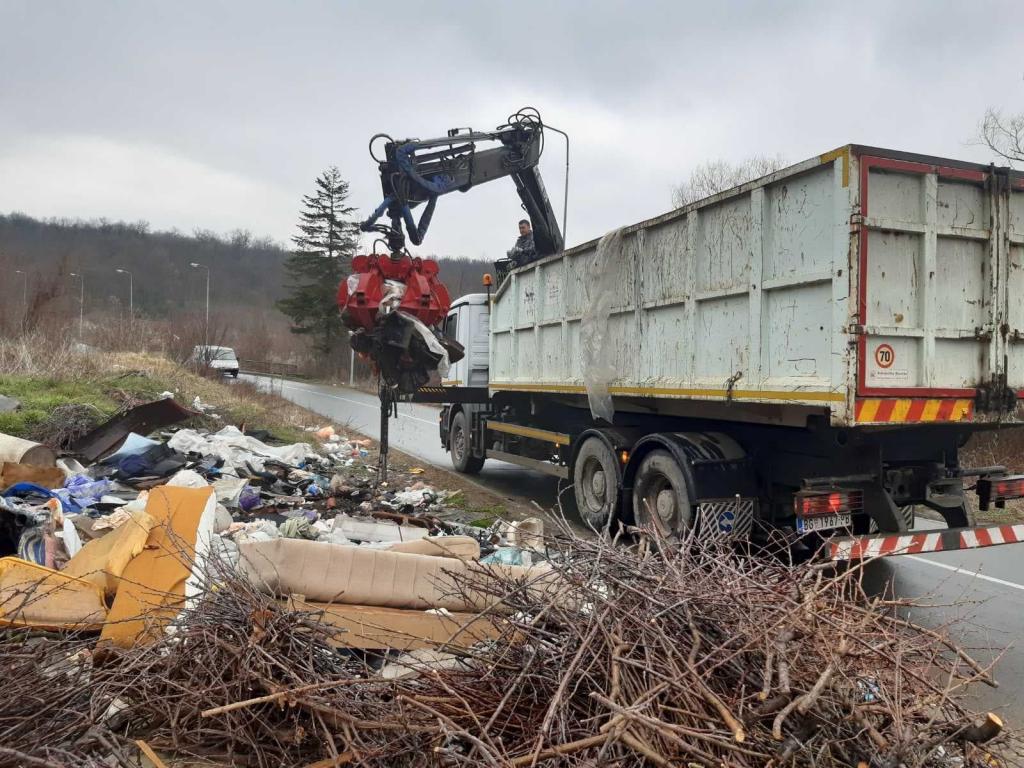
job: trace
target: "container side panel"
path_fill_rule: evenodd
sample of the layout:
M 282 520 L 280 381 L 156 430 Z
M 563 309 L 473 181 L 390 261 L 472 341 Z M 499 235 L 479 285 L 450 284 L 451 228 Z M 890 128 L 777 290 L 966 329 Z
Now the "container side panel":
M 491 317 L 492 329 L 495 331 L 501 331 L 511 329 L 512 325 L 512 311 L 514 303 L 509 295 L 511 286 L 504 291 L 501 296 L 496 298 L 492 304 L 491 309 Z
M 934 346 L 934 380 L 941 388 L 973 388 L 983 379 L 985 371 L 985 357 L 977 341 L 970 338 L 964 339 L 936 338 Z
M 492 379 L 499 381 L 511 381 L 515 378 L 514 373 L 515 361 L 512 355 L 512 332 L 492 332 L 491 339 L 491 363 L 490 370 Z
M 567 373 L 564 369 L 566 361 L 566 357 L 562 335 L 562 326 L 560 324 L 542 326 L 538 329 L 540 349 L 540 364 L 544 380 L 551 381 L 566 381 Z
M 1008 287 L 1007 320 L 1009 327 L 1007 350 L 1008 383 L 1019 390 L 1024 390 L 1024 187 L 1019 183 L 1009 193 L 1008 218 Z
M 646 325 L 643 341 L 643 358 L 641 370 L 641 381 L 650 381 L 657 386 L 684 386 L 692 377 L 691 372 L 686 368 L 691 357 L 691 344 L 686 329 L 688 307 L 684 304 L 672 304 L 647 311 L 645 319 Z
M 986 323 L 990 312 L 988 261 L 985 242 L 955 238 L 937 237 L 935 281 L 936 290 L 932 291 L 935 308 L 935 325 L 938 330 L 948 331 L 981 329 Z
M 767 367 L 768 383 L 773 386 L 798 380 L 810 385 L 828 385 L 831 370 L 832 320 L 832 282 L 820 282 L 809 285 L 801 285 L 769 291 L 766 295 L 766 309 L 762 339 L 767 349 Z
M 681 219 L 664 225 L 653 227 L 645 233 L 642 300 L 646 304 L 682 300 L 686 295 L 686 271 L 683 257 L 686 253 L 686 247 L 688 232 L 686 219 Z
M 976 185 L 952 183 L 942 180 L 938 185 L 936 206 L 937 216 L 937 225 L 962 228 L 983 228 L 989 226 L 990 212 L 989 199 L 982 187 Z
M 516 283 L 516 293 L 518 305 L 518 316 L 515 323 L 520 326 L 535 323 L 537 318 L 537 308 L 538 300 L 537 296 L 536 269 L 518 275 Z
M 907 328 L 915 329 L 920 327 L 922 316 L 921 283 L 923 239 L 921 235 L 879 231 L 872 231 L 868 237 L 870 258 L 867 277 L 870 290 L 868 305 L 868 315 L 872 326 Z
M 749 316 L 748 295 L 707 300 L 700 303 L 697 310 L 697 338 L 696 375 L 700 383 L 723 387 L 728 379 L 748 369 L 748 320 Z
M 515 381 L 534 382 L 539 380 L 538 361 L 537 336 L 533 328 L 516 330 L 516 367 L 511 378 Z
M 825 166 L 821 170 L 788 179 L 767 189 L 764 228 L 764 262 L 763 281 L 830 271 L 833 255 L 831 250 L 834 221 L 833 180 L 832 167 Z
M 572 254 L 566 257 L 567 262 L 565 301 L 565 312 L 568 317 L 579 317 L 585 309 L 587 297 L 588 282 L 592 280 L 588 267 L 593 258 L 593 249 L 589 249 L 583 252 Z
M 560 320 L 565 310 L 563 295 L 565 289 L 564 284 L 564 263 L 560 260 L 540 265 L 540 298 L 541 306 L 539 316 L 541 322 Z
M 888 219 L 905 222 L 924 223 L 924 199 L 923 176 L 916 174 L 872 172 L 870 179 L 870 197 L 871 215 L 883 215 Z
M 702 210 L 699 218 L 700 232 L 697 256 L 697 289 L 703 291 L 745 286 L 750 269 L 752 224 L 749 197 L 743 196 Z

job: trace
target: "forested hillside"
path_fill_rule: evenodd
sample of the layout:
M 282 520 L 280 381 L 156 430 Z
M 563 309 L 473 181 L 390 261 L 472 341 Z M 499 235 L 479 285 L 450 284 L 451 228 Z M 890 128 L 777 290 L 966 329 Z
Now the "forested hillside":
M 282 267 L 289 253 L 285 245 L 241 231 L 225 235 L 201 231 L 191 233 L 152 231 L 145 222 L 39 220 L 16 213 L 0 216 L 0 333 L 12 333 L 27 325 L 65 326 L 76 333 L 84 278 L 84 324 L 88 341 L 88 330 L 127 317 L 130 299 L 137 319 L 163 321 L 174 327 L 194 326 L 205 311 L 206 267 L 210 272 L 211 318 L 217 337 L 248 348 L 247 354 L 300 358 L 306 341 L 287 333 L 288 321 L 275 307 L 275 301 L 287 295 L 287 277 Z M 482 275 L 492 267 L 484 262 L 436 257 L 441 263 L 441 273 L 453 296 L 480 290 Z

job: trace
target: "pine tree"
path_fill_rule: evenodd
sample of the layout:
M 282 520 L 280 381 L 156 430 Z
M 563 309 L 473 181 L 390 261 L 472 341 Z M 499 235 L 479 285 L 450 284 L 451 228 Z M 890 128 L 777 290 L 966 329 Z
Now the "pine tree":
M 292 238 L 295 249 L 284 265 L 289 278 L 289 296 L 277 303 L 278 308 L 292 320 L 292 333 L 310 335 L 314 350 L 327 357 L 348 334 L 341 321 L 336 299 L 339 284 L 347 275 L 350 259 L 357 247 L 357 224 L 348 218 L 356 209 L 345 205 L 348 194 L 348 183 L 342 179 L 337 167 L 331 166 L 315 180 L 316 189 L 313 195 L 303 195 L 303 207 L 298 225 L 299 234 Z

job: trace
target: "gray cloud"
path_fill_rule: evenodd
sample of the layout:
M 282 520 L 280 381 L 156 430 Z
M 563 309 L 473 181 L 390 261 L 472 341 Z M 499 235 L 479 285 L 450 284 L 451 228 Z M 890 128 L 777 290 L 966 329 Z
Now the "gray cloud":
M 851 141 L 987 161 L 985 151 L 965 144 L 986 105 L 1024 106 L 1019 2 L 918 2 L 556 2 L 481 3 L 201 2 L 156 3 L 5 0 L 0 8 L 0 208 L 32 214 L 147 219 L 157 227 L 243 229 L 285 240 L 290 236 L 300 197 L 323 166 L 337 164 L 351 181 L 353 203 L 365 212 L 378 203 L 379 188 L 365 144 L 372 133 L 437 136 L 451 126 L 493 127 L 524 103 L 539 107 L 547 120 L 569 131 L 574 142 L 568 241 L 576 242 L 668 209 L 670 188 L 703 159 L 780 153 L 796 161 Z M 495 258 L 509 247 L 520 212 L 511 182 L 501 182 L 442 200 L 423 251 Z M 550 192 L 560 208 L 562 169 L 560 140 L 552 137 L 543 165 Z

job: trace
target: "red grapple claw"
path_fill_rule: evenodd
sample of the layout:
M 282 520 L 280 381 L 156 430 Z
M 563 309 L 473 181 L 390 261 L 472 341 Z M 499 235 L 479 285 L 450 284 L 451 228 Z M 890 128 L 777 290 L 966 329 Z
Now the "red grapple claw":
M 437 278 L 439 267 L 435 261 L 405 256 L 395 260 L 385 255 L 361 255 L 353 257 L 352 268 L 357 281 L 350 294 L 347 280 L 341 282 L 338 290 L 337 303 L 345 318 L 346 325 L 353 329 L 362 328 L 372 332 L 376 322 L 380 303 L 385 291 L 385 280 L 404 282 L 406 290 L 398 309 L 417 318 L 429 327 L 434 327 L 445 317 L 450 307 L 451 302 L 447 289 Z

